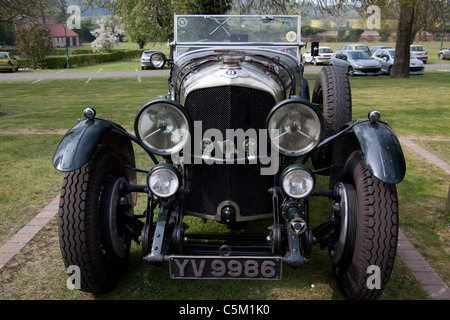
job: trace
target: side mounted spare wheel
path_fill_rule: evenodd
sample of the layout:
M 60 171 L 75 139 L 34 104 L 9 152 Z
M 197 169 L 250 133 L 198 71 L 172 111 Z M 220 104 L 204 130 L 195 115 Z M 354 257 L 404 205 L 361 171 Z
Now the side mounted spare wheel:
M 79 289 L 96 294 L 108 291 L 114 287 L 119 280 L 125 269 L 129 254 L 131 239 L 124 222 L 124 210 L 129 211 L 133 203 L 130 194 L 125 197 L 119 197 L 120 182 L 126 182 L 126 171 L 118 154 L 108 147 L 104 147 L 97 150 L 91 160 L 80 168 L 70 172 L 65 176 L 61 192 L 58 216 L 60 248 L 66 268 L 73 266 L 77 267 L 79 271 L 78 279 Z
M 312 103 L 318 104 L 319 109 L 322 111 L 325 125 L 323 140 L 339 132 L 343 125 L 352 120 L 352 104 L 350 84 L 347 74 L 341 68 L 328 66 L 321 69 L 315 83 L 312 96 Z M 331 141 L 321 147 L 313 151 L 311 159 L 315 170 L 326 168 L 331 165 L 332 152 L 335 141 Z M 329 175 L 329 170 L 317 172 L 324 175 Z
M 392 184 L 386 184 L 372 175 L 367 169 L 360 151 L 354 151 L 345 163 L 343 181 L 338 183 L 335 188 L 337 195 L 337 207 L 341 209 L 334 212 L 334 218 L 341 222 L 335 230 L 334 242 L 330 249 L 335 276 L 340 289 L 344 296 L 349 299 L 375 299 L 381 295 L 388 282 L 394 266 L 398 237 L 398 226 L 399 218 L 396 186 Z

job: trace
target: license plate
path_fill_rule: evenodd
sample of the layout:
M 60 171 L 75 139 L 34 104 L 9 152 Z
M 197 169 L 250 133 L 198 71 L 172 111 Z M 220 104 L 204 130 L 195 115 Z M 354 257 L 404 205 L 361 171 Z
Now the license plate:
M 208 257 L 204 256 L 200 257 L 173 256 L 169 258 L 170 277 L 174 279 L 242 279 L 275 280 L 280 280 L 282 271 L 282 262 L 281 258 L 271 257 Z

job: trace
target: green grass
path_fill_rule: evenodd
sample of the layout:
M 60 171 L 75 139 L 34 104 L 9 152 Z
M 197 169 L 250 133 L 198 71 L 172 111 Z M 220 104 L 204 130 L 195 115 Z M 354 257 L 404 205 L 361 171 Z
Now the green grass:
M 143 253 L 138 245 L 133 245 L 128 271 L 115 290 L 109 294 L 97 297 L 77 291 L 71 291 L 66 288 L 66 276 L 59 251 L 56 218 L 0 272 L 0 299 L 298 299 L 343 299 L 333 279 L 328 253 L 315 246 L 307 264 L 299 268 L 284 267 L 282 281 L 247 281 L 173 280 L 169 278 L 167 265 L 159 267 L 149 265 L 142 261 Z M 132 131 L 135 114 L 144 103 L 167 91 L 167 78 L 144 78 L 141 83 L 132 78 L 120 79 L 93 79 L 87 84 L 82 80 L 43 80 L 34 84 L 29 81 L 0 81 L 0 110 L 5 115 L 0 117 L 0 131 L 66 131 L 81 117 L 83 109 L 88 106 L 96 108 L 98 116 L 108 118 Z M 368 110 L 377 109 L 399 135 L 450 138 L 448 101 L 446 88 L 450 79 L 449 73 L 430 72 L 420 77 L 398 80 L 387 77 L 351 78 L 354 114 L 355 118 L 366 117 Z M 51 166 L 51 158 L 62 135 L 27 135 L 0 134 L 0 245 L 20 228 L 58 194 L 63 175 Z M 450 280 L 448 267 L 450 260 L 448 252 L 449 238 L 448 232 L 449 216 L 444 207 L 450 181 L 448 176 L 406 148 L 407 174 L 404 181 L 398 185 L 401 228 L 448 284 Z M 397 259 L 393 274 L 383 299 L 425 299 L 427 296 L 401 260 Z M 313 198 L 311 217 L 314 226 L 326 219 L 328 212 L 326 199 Z M 228 232 L 221 226 L 211 222 L 205 224 L 197 219 L 189 218 L 190 232 L 198 232 L 213 228 Z M 435 142 L 422 145 L 431 151 L 439 150 L 438 155 L 448 155 L 448 141 Z M 151 164 L 142 151 L 137 151 L 137 162 L 140 167 L 148 169 Z M 312 89 L 316 74 L 307 74 Z M 327 180 L 320 176 L 318 183 L 325 186 Z
M 87 107 L 95 108 L 98 115 L 112 120 L 131 130 L 134 122 L 134 117 L 140 107 L 150 100 L 156 98 L 158 94 L 162 94 L 168 92 L 166 78 L 143 77 L 140 84 L 136 78 L 103 78 L 93 79 L 86 84 L 84 79 L 56 80 L 43 80 L 34 84 L 29 80 L 9 82 L 2 82 L 1 109 L 4 115 L 0 119 L 0 130 L 28 130 L 32 131 L 59 130 L 66 130 L 75 124 L 76 119 L 81 118 L 83 110 Z
M 26 135 L 0 135 L 0 144 L 1 148 L 0 159 L 0 245 L 4 243 L 8 238 L 12 236 L 46 205 L 55 197 L 60 187 L 62 176 L 52 169 L 51 160 L 54 151 L 54 147 L 60 140 L 62 136 Z

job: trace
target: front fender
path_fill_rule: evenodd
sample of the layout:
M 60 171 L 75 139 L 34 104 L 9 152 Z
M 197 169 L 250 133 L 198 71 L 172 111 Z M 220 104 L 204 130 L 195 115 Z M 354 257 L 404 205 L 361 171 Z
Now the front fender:
M 361 149 L 367 169 L 376 177 L 383 182 L 391 184 L 396 184 L 402 181 L 406 172 L 406 165 L 401 146 L 392 128 L 383 122 L 366 121 L 356 124 L 352 128 Z
M 85 119 L 80 121 L 68 131 L 56 149 L 53 159 L 53 165 L 58 171 L 67 172 L 75 170 L 79 168 L 91 159 L 96 150 L 101 137 L 111 128 L 111 124 L 108 121 L 99 119 Z

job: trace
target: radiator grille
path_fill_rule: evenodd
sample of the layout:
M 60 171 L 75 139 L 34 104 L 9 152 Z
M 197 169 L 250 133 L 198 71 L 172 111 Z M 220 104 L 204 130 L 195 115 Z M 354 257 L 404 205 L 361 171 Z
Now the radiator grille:
M 186 210 L 199 214 L 216 215 L 218 205 L 224 201 L 232 201 L 238 204 L 241 216 L 250 216 L 270 213 L 272 209 L 272 204 L 268 189 L 273 186 L 273 177 L 260 175 L 261 164 L 202 164 L 185 164 L 185 184 L 190 191 L 186 198 Z M 196 90 L 188 95 L 185 102 L 185 106 L 193 121 L 202 121 L 202 133 L 211 128 L 218 129 L 226 138 L 226 129 L 258 130 L 264 128 L 266 118 L 268 113 L 275 104 L 274 98 L 269 93 L 249 88 L 224 86 Z
M 368 73 L 375 73 L 380 71 L 380 68 L 363 68 L 359 70 L 363 71 L 361 72 Z

